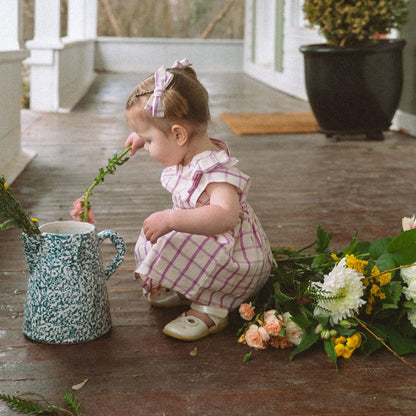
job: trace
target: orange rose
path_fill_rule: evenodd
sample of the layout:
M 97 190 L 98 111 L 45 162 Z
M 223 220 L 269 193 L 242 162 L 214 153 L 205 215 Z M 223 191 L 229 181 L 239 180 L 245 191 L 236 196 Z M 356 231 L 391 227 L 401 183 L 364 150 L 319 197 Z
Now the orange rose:
M 258 349 L 265 349 L 267 344 L 266 344 L 269 339 L 269 336 L 266 331 L 263 327 L 259 327 L 256 325 L 252 324 L 247 331 L 245 335 L 245 339 L 248 345 L 251 347 Z
M 242 303 L 239 308 L 239 312 L 242 319 L 249 321 L 253 318 L 255 314 L 254 311 L 254 307 L 250 304 L 252 303 L 246 304 L 248 303 Z
M 266 320 L 265 318 L 265 323 L 264 327 L 268 334 L 272 336 L 276 336 L 279 335 L 282 327 L 282 325 L 279 319 L 274 315 L 270 316 L 268 316 Z

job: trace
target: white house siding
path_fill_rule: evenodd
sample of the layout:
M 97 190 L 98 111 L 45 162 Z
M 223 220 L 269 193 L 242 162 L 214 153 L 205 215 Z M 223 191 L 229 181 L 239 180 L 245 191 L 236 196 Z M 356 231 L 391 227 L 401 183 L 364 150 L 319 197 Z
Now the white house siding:
M 279 32 L 276 28 L 278 18 L 276 14 L 279 7 L 278 0 L 246 0 L 244 58 L 243 68 L 246 73 L 264 83 L 286 93 L 303 99 L 307 99 L 304 83 L 304 75 L 303 56 L 299 50 L 300 45 L 324 42 L 317 32 L 306 27 L 302 14 L 302 0 L 284 1 L 283 30 L 283 38 L 279 38 Z M 277 48 L 277 42 L 282 42 L 283 50 L 281 66 L 281 71 L 276 69 L 276 61 L 280 58 L 275 56 Z M 268 61 L 264 58 L 268 56 Z
M 305 87 L 303 55 L 299 51 L 299 47 L 304 44 L 325 43 L 325 39 L 318 34 L 317 30 L 313 30 L 307 27 L 303 17 L 302 6 L 304 0 L 246 0 L 245 22 L 244 57 L 243 67 L 246 73 L 264 83 L 286 93 L 306 100 L 307 96 Z M 407 45 L 404 50 L 404 82 L 402 98 L 397 112 L 393 122 L 393 128 L 402 129 L 412 135 L 416 136 L 416 90 L 415 86 L 416 74 L 416 27 L 413 22 L 416 22 L 416 1 L 411 1 L 409 5 L 410 11 L 410 21 L 403 30 L 403 36 L 407 41 Z M 282 56 L 281 68 L 277 69 L 273 62 L 277 58 L 272 54 L 276 49 L 276 42 L 282 42 Z M 283 18 L 284 18 L 282 34 L 276 29 L 278 25 L 276 15 L 280 2 L 284 3 Z M 268 60 L 263 58 L 269 56 Z

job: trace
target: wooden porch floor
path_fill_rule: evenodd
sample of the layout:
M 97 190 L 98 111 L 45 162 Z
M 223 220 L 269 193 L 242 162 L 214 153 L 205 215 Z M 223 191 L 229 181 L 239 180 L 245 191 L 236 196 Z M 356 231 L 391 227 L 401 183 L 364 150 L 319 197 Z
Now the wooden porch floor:
M 62 405 L 62 394 L 88 377 L 88 382 L 76 395 L 81 399 L 85 416 L 127 415 L 160 416 L 188 415 L 377 416 L 416 415 L 416 371 L 402 363 L 386 350 L 367 358 L 358 353 L 341 363 L 338 373 L 322 349 L 315 349 L 289 361 L 290 350 L 257 351 L 251 361 L 243 364 L 242 359 L 248 348 L 237 343 L 236 331 L 241 322 L 234 313 L 229 329 L 195 343 L 186 343 L 167 338 L 161 331 L 164 324 L 179 314 L 181 310 L 161 311 L 147 305 L 132 275 L 134 268 L 133 248 L 142 222 L 148 214 L 170 206 L 170 197 L 159 185 L 160 166 L 143 152 L 136 156 L 96 189 L 92 198 L 98 231 L 108 228 L 120 231 L 128 246 L 127 259 L 108 282 L 113 328 L 110 334 L 95 341 L 77 345 L 44 345 L 25 339 L 21 328 L 28 275 L 19 230 L 0 233 L 0 393 L 12 394 L 35 391 Z M 223 112 L 276 112 L 309 111 L 308 104 L 277 92 L 241 74 L 204 74 L 200 77 L 210 92 L 213 122 L 210 128 L 211 135 L 226 139 L 241 168 L 253 178 L 249 200 L 260 218 L 273 246 L 291 246 L 299 248 L 314 240 L 316 226 L 320 224 L 325 230 L 334 232 L 333 247 L 340 248 L 348 244 L 357 229 L 361 238 L 371 240 L 399 232 L 402 217 L 416 212 L 415 183 L 416 140 L 406 135 L 388 132 L 384 142 L 371 142 L 354 138 L 333 143 L 320 134 L 235 137 L 218 116 Z M 24 206 L 42 223 L 69 218 L 72 201 L 79 197 L 113 153 L 121 149 L 129 130 L 124 119 L 124 100 L 143 74 L 100 74 L 89 93 L 71 114 L 23 114 L 23 144 L 27 148 L 39 154 L 11 186 Z M 103 257 L 108 260 L 112 255 L 111 247 L 103 243 Z M 0 404 L 0 415 L 16 414 Z M 408 356 L 407 361 L 416 366 L 416 356 Z M 196 346 L 197 356 L 189 355 Z

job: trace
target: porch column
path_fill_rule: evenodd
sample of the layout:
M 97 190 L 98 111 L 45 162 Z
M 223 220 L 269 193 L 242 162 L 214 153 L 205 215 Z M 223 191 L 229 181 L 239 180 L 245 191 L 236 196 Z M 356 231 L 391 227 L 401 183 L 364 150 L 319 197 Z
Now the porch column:
M 0 174 L 3 174 L 9 183 L 13 181 L 35 155 L 34 152 L 26 151 L 21 148 L 20 121 L 22 69 L 22 62 L 28 55 L 27 51 L 22 48 L 22 34 L 23 0 L 0 0 L 0 90 L 2 94 L 2 99 L 0 102 Z
M 4 51 L 7 50 L 19 50 L 22 48 L 23 30 L 23 8 L 21 0 L 16 1 L 4 0 L 0 0 L 0 50 Z
M 94 39 L 96 38 L 97 20 L 97 0 L 68 0 L 68 39 L 72 41 L 77 40 Z
M 38 111 L 57 111 L 59 108 L 59 57 L 57 52 L 63 48 L 63 44 L 60 36 L 61 25 L 60 18 L 60 0 L 35 0 L 35 28 L 34 39 L 25 43 L 31 54 L 28 62 L 30 66 L 31 109 Z

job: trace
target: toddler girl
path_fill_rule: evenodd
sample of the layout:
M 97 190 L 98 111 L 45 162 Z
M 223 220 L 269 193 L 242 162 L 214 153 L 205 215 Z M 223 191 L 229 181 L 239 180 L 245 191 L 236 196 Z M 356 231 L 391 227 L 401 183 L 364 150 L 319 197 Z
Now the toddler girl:
M 260 289 L 267 279 L 271 268 L 271 252 L 269 243 L 258 219 L 246 200 L 249 178 L 236 167 L 237 160 L 230 156 L 228 148 L 224 142 L 208 137 L 207 126 L 210 117 L 207 92 L 199 81 L 188 61 L 184 59 L 167 69 L 163 66 L 134 89 L 126 103 L 126 118 L 133 131 L 126 140 L 126 147 L 132 145 L 131 155 L 144 146 L 150 156 L 165 166 L 161 178 L 162 186 L 172 193 L 173 209 L 153 213 L 144 221 L 142 230 L 135 247 L 136 277 L 143 285 L 148 300 L 153 306 L 168 307 L 190 304 L 190 310 L 165 326 L 163 333 L 178 339 L 192 341 L 221 330 L 227 326 L 227 314 Z

